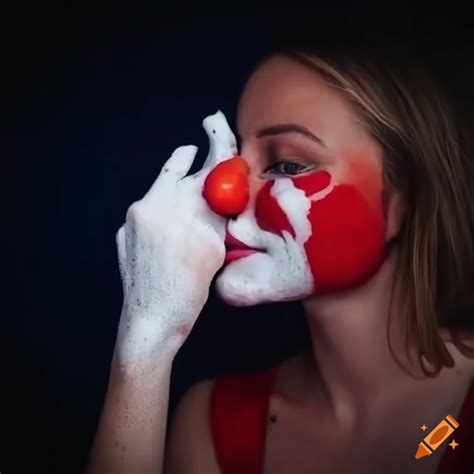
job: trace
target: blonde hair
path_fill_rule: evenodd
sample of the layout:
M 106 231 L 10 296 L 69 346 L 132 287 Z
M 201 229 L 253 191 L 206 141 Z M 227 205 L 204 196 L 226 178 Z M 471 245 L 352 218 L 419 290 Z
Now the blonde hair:
M 474 351 L 462 342 L 456 327 L 456 316 L 473 311 L 474 227 L 474 197 L 471 191 L 474 181 L 471 148 L 468 139 L 468 131 L 454 111 L 452 104 L 438 82 L 416 62 L 395 56 L 387 57 L 387 50 L 360 50 L 344 47 L 320 51 L 313 48 L 280 49 L 276 54 L 284 54 L 315 70 L 330 86 L 339 90 L 351 104 L 369 131 L 384 149 L 384 179 L 404 194 L 407 205 L 407 215 L 398 239 L 399 251 L 395 283 L 402 293 L 402 317 L 407 353 L 412 342 L 418 349 L 418 361 L 425 375 L 432 377 L 438 374 L 443 366 L 452 367 L 455 363 L 438 332 L 438 326 L 447 326 L 456 346 L 465 356 L 474 357 Z M 423 356 L 432 367 L 431 371 L 423 365 Z M 396 357 L 390 344 L 389 329 L 386 331 L 391 352 Z

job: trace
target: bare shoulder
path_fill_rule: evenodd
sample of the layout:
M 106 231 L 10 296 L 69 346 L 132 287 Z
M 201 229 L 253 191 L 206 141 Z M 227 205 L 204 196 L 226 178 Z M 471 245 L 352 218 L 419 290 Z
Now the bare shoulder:
M 209 474 L 219 474 L 220 472 L 214 450 L 209 424 L 209 407 L 210 395 L 216 379 L 206 379 L 191 386 L 180 400 L 170 420 L 170 429 L 166 443 L 164 469 L 164 474 L 195 474 L 205 472 Z

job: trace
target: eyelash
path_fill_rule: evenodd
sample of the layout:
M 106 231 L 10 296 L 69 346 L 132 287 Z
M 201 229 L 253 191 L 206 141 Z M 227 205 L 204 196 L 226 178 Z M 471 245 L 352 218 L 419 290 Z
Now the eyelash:
M 278 175 L 287 175 L 291 176 L 299 174 L 310 170 L 312 166 L 302 164 L 295 160 L 289 159 L 285 159 L 285 157 L 280 155 L 272 146 L 268 151 L 269 153 L 269 160 L 272 164 L 265 168 L 264 173 L 268 173 Z M 281 169 L 282 165 L 288 165 L 299 168 L 299 169 L 287 172 Z
M 291 161 L 280 160 L 266 168 L 263 173 L 279 174 L 288 175 L 295 175 L 305 171 L 309 168 L 308 167 L 299 163 Z M 290 171 L 285 171 L 282 169 L 282 165 L 291 165 L 300 169 Z

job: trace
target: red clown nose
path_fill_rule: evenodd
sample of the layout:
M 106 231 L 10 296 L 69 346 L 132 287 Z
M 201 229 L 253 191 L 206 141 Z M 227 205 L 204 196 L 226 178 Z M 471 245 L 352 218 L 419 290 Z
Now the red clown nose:
M 243 212 L 247 205 L 249 198 L 249 184 L 248 182 L 249 168 L 245 160 L 239 156 L 235 156 L 218 164 L 209 174 L 204 182 L 203 195 L 209 206 L 214 212 L 225 217 L 237 215 Z

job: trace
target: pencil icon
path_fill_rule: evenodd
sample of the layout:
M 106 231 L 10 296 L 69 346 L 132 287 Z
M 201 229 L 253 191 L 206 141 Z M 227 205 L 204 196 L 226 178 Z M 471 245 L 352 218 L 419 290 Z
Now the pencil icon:
M 450 415 L 448 415 L 420 442 L 417 450 L 415 456 L 416 459 L 431 455 L 453 432 L 460 424 Z

